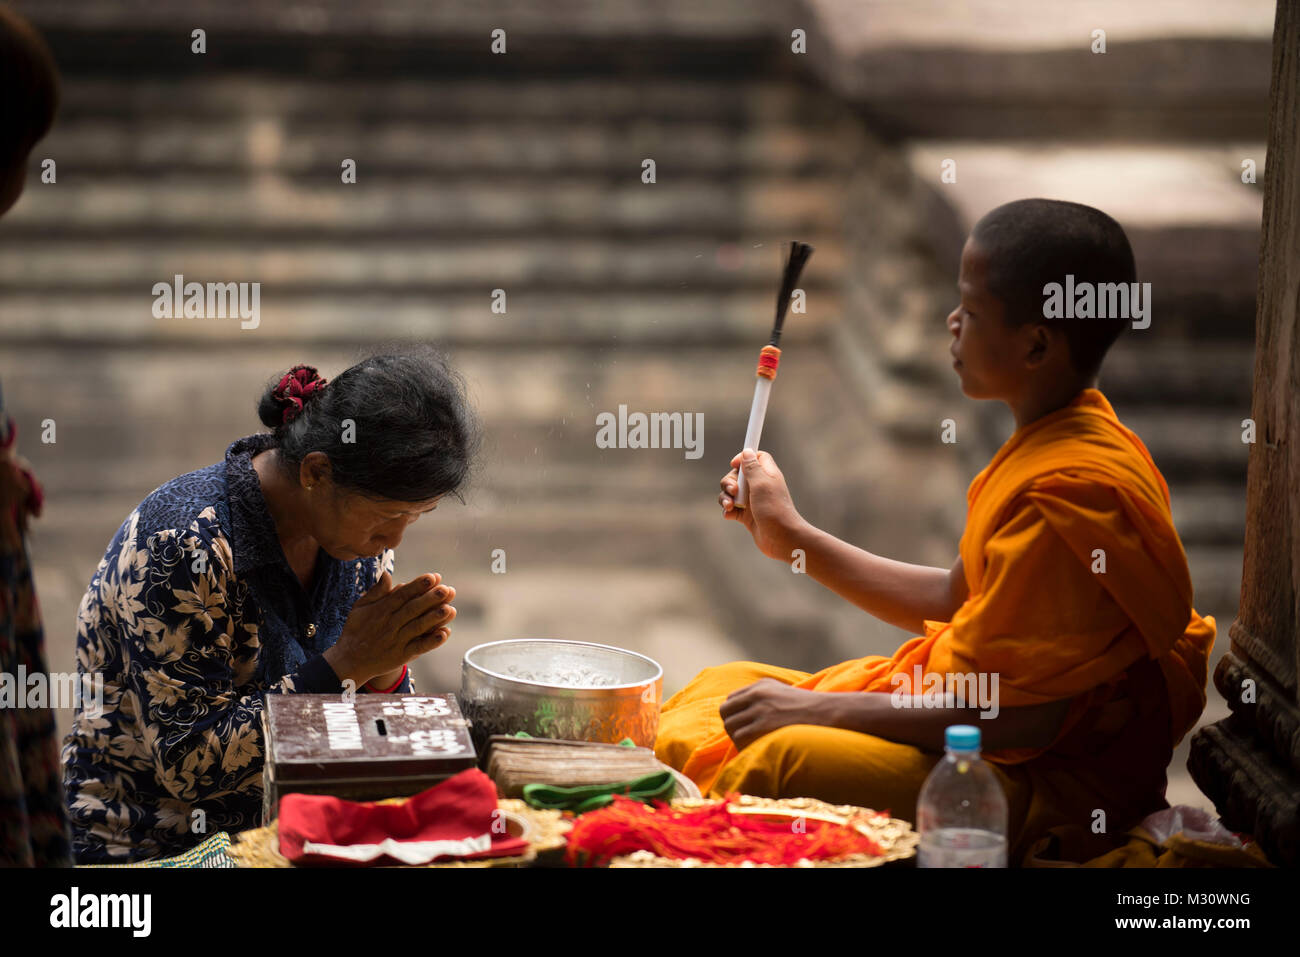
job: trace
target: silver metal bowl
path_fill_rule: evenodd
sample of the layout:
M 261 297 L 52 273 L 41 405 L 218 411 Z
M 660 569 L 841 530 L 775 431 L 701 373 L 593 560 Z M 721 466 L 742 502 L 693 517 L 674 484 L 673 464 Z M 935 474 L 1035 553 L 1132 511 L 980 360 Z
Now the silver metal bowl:
M 461 709 L 471 723 L 475 745 L 482 759 L 489 735 L 525 732 L 534 737 L 614 743 L 630 737 L 638 746 L 653 747 L 658 727 L 662 690 L 662 668 L 656 661 L 637 653 L 607 645 L 554 639 L 519 639 L 486 643 L 467 650 L 462 663 Z M 579 688 L 563 682 L 564 676 L 597 673 L 613 683 Z M 542 677 L 550 681 L 530 680 L 519 675 Z

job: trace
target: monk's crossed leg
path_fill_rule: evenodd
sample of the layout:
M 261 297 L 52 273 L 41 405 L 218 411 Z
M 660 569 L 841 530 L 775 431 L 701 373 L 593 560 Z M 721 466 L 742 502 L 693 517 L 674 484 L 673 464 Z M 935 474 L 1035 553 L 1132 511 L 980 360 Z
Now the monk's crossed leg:
M 695 750 L 725 729 L 718 709 L 729 695 L 765 677 L 775 678 L 792 685 L 809 677 L 808 673 L 755 662 L 739 661 L 704 669 L 682 689 L 662 705 L 659 727 L 654 750 L 660 760 L 680 770 Z
M 723 769 L 712 789 L 712 796 L 720 797 L 731 791 L 772 798 L 810 797 L 836 804 L 847 804 L 889 812 L 893 816 L 914 821 L 918 796 L 924 781 L 941 756 L 871 735 L 842 729 L 816 725 L 798 724 L 785 726 L 754 741 Z
M 705 698 L 722 697 L 722 698 L 763 678 L 774 678 L 789 684 L 795 684 L 810 677 L 809 673 L 751 661 L 736 661 L 703 669 L 683 688 L 663 703 L 662 710 L 667 711 L 683 704 Z

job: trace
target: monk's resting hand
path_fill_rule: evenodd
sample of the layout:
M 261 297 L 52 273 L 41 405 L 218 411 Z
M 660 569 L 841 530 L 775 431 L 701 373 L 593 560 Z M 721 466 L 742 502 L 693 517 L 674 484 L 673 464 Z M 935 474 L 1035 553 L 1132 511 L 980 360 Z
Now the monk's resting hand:
M 726 731 L 738 750 L 742 750 L 751 743 L 766 734 L 792 724 L 826 724 L 826 713 L 829 693 L 797 688 L 773 678 L 763 678 L 728 695 L 719 710 Z

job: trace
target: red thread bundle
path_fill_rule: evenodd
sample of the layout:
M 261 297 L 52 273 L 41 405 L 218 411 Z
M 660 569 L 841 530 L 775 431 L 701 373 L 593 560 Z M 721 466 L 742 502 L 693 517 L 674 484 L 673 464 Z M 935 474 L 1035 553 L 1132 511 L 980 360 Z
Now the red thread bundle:
M 778 347 L 767 345 L 762 348 L 758 362 L 756 375 L 774 380 L 779 363 L 780 351 Z
M 852 827 L 796 816 L 778 820 L 760 815 L 732 812 L 727 805 L 740 796 L 732 793 L 721 802 L 690 810 L 674 810 L 660 800 L 653 807 L 617 794 L 610 806 L 578 816 L 568 837 L 566 856 L 569 864 L 602 865 L 619 856 L 646 849 L 663 858 L 679 859 L 694 858 L 707 863 L 730 864 L 746 861 L 792 867 L 801 860 L 831 860 L 854 854 L 882 855 L 880 845 Z

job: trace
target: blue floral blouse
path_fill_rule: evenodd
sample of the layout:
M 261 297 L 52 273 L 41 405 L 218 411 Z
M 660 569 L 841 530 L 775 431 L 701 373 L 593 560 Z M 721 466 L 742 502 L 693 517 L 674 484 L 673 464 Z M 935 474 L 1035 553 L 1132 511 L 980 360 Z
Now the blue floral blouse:
M 97 714 L 93 697 L 84 696 L 63 746 L 64 781 L 77 863 L 117 863 L 178 854 L 219 831 L 235 832 L 260 825 L 264 755 L 261 720 L 265 693 L 343 693 L 339 679 L 322 655 L 339 637 L 351 607 L 394 562 L 392 549 L 375 558 L 342 561 L 319 551 L 311 595 L 306 592 L 284 556 L 251 457 L 274 444 L 268 432 L 235 440 L 221 462 L 176 478 L 157 488 L 132 511 L 110 542 L 78 611 L 77 656 L 80 675 L 103 675 L 103 708 Z M 412 691 L 408 677 L 396 692 Z

